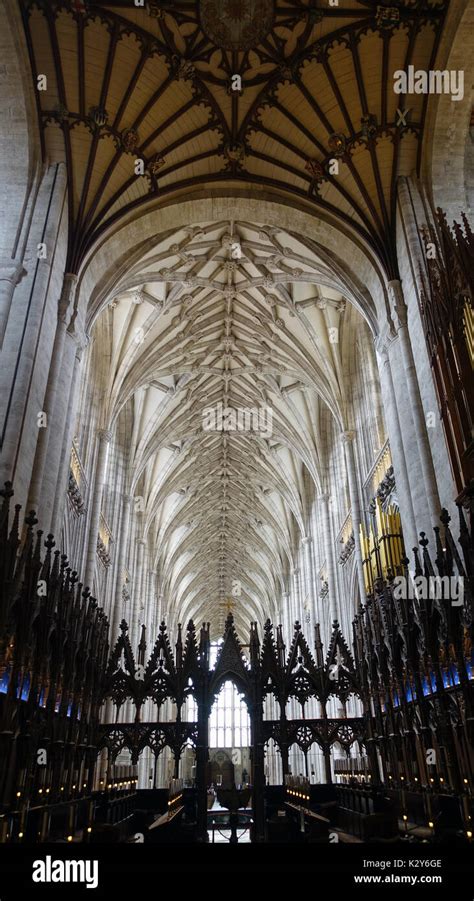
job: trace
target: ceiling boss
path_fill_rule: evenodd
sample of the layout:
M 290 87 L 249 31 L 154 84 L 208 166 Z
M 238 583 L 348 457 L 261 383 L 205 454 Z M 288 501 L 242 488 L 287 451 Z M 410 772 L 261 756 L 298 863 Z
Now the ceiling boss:
M 210 39 L 218 46 L 223 49 L 238 51 L 248 50 L 255 46 L 266 36 L 273 26 L 274 18 L 274 0 L 201 0 L 200 7 L 200 19 L 203 30 Z

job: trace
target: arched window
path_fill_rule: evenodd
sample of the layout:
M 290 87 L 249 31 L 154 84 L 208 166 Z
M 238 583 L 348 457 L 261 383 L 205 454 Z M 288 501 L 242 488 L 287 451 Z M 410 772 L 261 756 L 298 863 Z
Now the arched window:
M 230 681 L 225 681 L 213 705 L 210 716 L 209 744 L 210 748 L 241 748 L 250 746 L 250 719 L 245 701 L 234 684 Z

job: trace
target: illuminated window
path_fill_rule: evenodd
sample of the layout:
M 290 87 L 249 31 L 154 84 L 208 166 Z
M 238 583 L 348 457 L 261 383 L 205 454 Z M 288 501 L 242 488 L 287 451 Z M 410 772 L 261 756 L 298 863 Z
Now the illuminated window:
M 211 748 L 223 748 L 248 747 L 250 742 L 250 720 L 246 704 L 242 696 L 236 687 L 230 680 L 223 685 L 211 711 L 209 725 L 209 743 Z
M 184 722 L 197 722 L 198 718 L 198 714 L 197 703 L 195 699 L 192 695 L 188 695 L 186 699 L 185 707 L 185 711 Z

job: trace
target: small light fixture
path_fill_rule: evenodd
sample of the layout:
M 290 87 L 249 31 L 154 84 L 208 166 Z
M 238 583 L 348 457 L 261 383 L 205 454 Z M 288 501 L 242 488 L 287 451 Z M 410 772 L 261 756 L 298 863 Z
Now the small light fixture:
M 433 829 L 434 828 L 434 824 L 433 821 L 429 821 L 428 824 L 429 828 Z
M 19 838 L 23 838 L 23 834 L 24 836 L 23 832 L 19 832 L 18 835 Z
M 69 842 L 72 842 L 73 837 L 74 836 L 70 835 L 67 837 L 67 841 Z
M 87 827 L 87 833 L 91 833 L 92 831 L 92 827 L 88 826 L 90 827 Z
M 473 834 L 470 830 L 466 832 L 466 836 L 470 839 L 471 839 Z
M 405 823 L 408 819 L 407 815 L 405 813 L 402 818 Z
M 17 799 L 18 798 L 21 797 L 21 793 L 19 790 L 16 794 Z

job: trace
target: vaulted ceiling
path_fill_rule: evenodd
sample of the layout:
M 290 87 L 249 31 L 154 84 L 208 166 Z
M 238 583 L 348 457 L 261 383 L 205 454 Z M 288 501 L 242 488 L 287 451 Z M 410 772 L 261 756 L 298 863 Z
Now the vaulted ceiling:
M 123 276 L 108 307 L 99 314 L 93 333 L 100 357 L 107 361 L 101 390 L 105 399 L 104 422 L 116 422 L 129 456 L 131 489 L 144 500 L 143 514 L 144 532 L 150 537 L 165 599 L 171 600 L 181 620 L 211 621 L 217 633 L 230 596 L 238 625 L 245 633 L 252 618 L 262 622 L 267 615 L 279 615 L 275 607 L 295 558 L 296 541 L 305 534 L 308 498 L 304 474 L 321 490 L 325 478 L 321 411 L 328 408 L 342 430 L 346 424 L 347 355 L 354 342 L 355 309 L 345 303 L 334 276 L 307 242 L 281 230 L 243 221 L 222 221 L 184 228 L 160 241 Z M 220 427 L 219 410 L 256 410 L 254 421 L 230 421 L 231 430 Z
M 393 92 L 393 72 L 410 66 L 432 68 L 446 5 L 442 0 L 400 0 L 389 8 L 374 0 L 341 0 L 335 5 L 317 0 L 148 0 L 142 8 L 127 0 L 18 0 L 23 11 L 34 79 L 46 74 L 45 89 L 36 92 L 45 153 L 50 160 L 65 159 L 69 172 L 69 271 L 77 271 L 85 254 L 107 227 L 149 205 L 189 196 L 191 192 L 248 190 L 318 210 L 361 235 L 374 249 L 391 277 L 397 275 L 394 245 L 396 176 L 412 172 L 418 165 L 428 95 L 414 94 L 407 98 Z M 144 174 L 137 173 L 136 162 L 141 159 Z
M 45 157 L 68 165 L 69 221 L 68 271 L 76 272 L 102 236 L 150 209 L 195 197 L 223 194 L 275 199 L 314 213 L 366 243 L 378 257 L 389 277 L 396 277 L 395 224 L 396 178 L 418 169 L 428 96 L 400 96 L 393 91 L 393 72 L 409 67 L 433 68 L 446 6 L 444 0 L 400 0 L 391 8 L 373 0 L 145 0 L 142 7 L 129 0 L 18 0 L 23 12 Z M 359 313 L 343 299 L 349 294 L 335 271 L 308 240 L 257 221 L 197 222 L 164 237 L 122 276 L 106 311 L 89 310 L 106 364 L 102 368 L 105 425 L 115 422 L 129 450 L 131 489 L 144 497 L 143 525 L 153 545 L 165 597 L 176 606 L 179 618 L 216 621 L 235 585 L 234 614 L 242 631 L 250 620 L 277 616 L 274 606 L 293 561 L 298 536 L 305 535 L 308 497 L 303 483 L 309 476 L 318 492 L 325 480 L 321 410 L 329 410 L 339 428 L 348 427 L 344 356 L 354 339 L 351 329 Z M 215 430 L 203 427 L 207 409 L 271 410 L 261 430 Z

